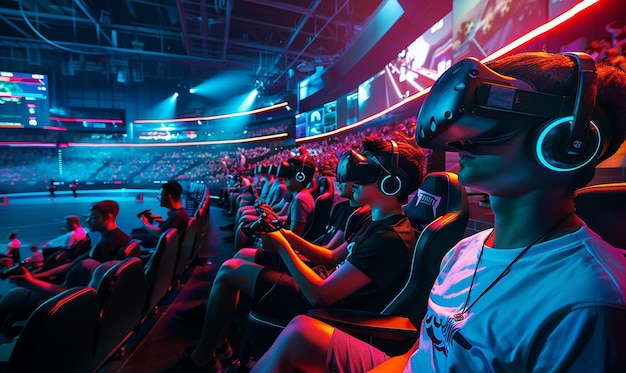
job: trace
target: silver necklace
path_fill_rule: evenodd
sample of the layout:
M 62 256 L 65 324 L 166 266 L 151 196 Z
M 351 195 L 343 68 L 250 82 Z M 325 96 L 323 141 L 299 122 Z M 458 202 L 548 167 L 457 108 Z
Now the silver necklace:
M 464 320 L 465 316 L 469 309 L 475 305 L 478 300 L 496 285 L 510 270 L 513 265 L 533 246 L 542 240 L 557 229 L 575 213 L 575 210 L 572 210 L 563 218 L 559 221 L 547 231 L 523 249 L 491 283 L 487 287 L 471 304 L 469 304 L 471 292 L 473 287 L 477 272 L 477 270 L 483 254 L 486 242 L 493 233 L 493 230 L 485 240 L 478 258 L 471 281 L 467 296 L 463 309 L 459 312 L 452 315 L 452 319 L 455 323 Z

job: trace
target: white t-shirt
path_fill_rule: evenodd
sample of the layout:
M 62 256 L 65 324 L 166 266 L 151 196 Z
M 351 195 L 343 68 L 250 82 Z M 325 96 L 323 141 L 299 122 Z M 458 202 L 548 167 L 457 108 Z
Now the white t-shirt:
M 85 238 L 87 234 L 83 227 L 81 225 L 75 229 L 71 231 L 65 233 L 49 241 L 45 246 L 50 248 L 55 247 L 61 247 L 67 249 L 71 248 L 75 244 Z
M 440 273 L 432 289 L 422 326 L 418 350 L 412 356 L 404 372 L 570 372 L 612 372 L 626 369 L 626 353 L 622 350 L 626 343 L 626 261 L 621 250 L 612 247 L 585 226 L 576 232 L 531 247 L 491 289 L 474 302 L 524 248 L 502 250 L 485 247 L 475 278 L 469 302 L 471 306 L 462 321 L 453 321 L 451 316 L 463 310 L 479 253 L 490 231 L 481 232 L 463 240 L 452 249 L 443 260 Z

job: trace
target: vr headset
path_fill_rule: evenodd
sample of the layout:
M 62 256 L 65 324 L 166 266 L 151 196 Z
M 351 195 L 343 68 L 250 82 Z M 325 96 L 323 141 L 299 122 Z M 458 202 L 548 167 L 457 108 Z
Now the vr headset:
M 345 167 L 337 170 L 337 181 L 342 182 L 353 182 L 366 185 L 377 181 L 381 175 L 382 169 L 375 164 L 368 163 L 368 158 L 364 155 L 360 154 L 353 150 L 349 150 L 342 155 L 342 158 L 348 158 Z
M 537 92 L 532 85 L 522 80 L 498 74 L 474 58 L 465 59 L 454 65 L 442 75 L 432 87 L 419 112 L 416 127 L 416 141 L 419 146 L 436 150 L 458 152 L 465 142 L 480 144 L 496 144 L 506 141 L 525 127 L 529 118 L 541 118 L 546 120 L 537 137 L 535 148 L 536 157 L 543 166 L 558 171 L 570 171 L 584 166 L 594 159 L 601 149 L 600 135 L 597 126 L 591 119 L 594 109 L 597 84 L 594 60 L 584 53 L 564 53 L 576 61 L 579 79 L 576 96 L 570 97 Z
M 303 159 L 291 158 L 287 161 L 281 162 L 278 166 L 276 176 L 281 177 L 288 179 L 295 177 L 295 180 L 301 183 L 303 183 L 308 180 L 313 176 L 314 170 L 310 170 L 310 167 L 306 167 L 306 161 L 308 157 L 304 155 Z M 296 164 L 297 161 L 300 164 Z M 311 175 L 307 175 L 308 172 Z
M 398 168 L 398 160 L 399 156 L 397 144 L 393 141 L 390 141 L 392 145 L 392 152 L 391 169 L 389 170 L 384 166 L 380 162 L 376 157 L 365 152 L 365 154 L 360 154 L 352 150 L 341 156 L 348 158 L 345 169 L 338 170 L 337 179 L 339 182 L 348 181 L 362 185 L 366 185 L 378 182 L 379 189 L 386 195 L 395 195 L 399 193 L 402 187 L 402 180 L 397 173 L 405 174 Z

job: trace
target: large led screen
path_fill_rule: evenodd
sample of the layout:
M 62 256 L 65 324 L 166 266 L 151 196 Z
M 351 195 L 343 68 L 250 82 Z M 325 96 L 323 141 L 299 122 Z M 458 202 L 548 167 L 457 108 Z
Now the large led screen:
M 483 58 L 498 50 L 498 49 L 548 21 L 548 7 L 547 0 L 453 0 L 453 38 L 454 62 L 469 57 Z
M 436 80 L 451 64 L 453 55 L 452 46 L 452 13 L 449 13 L 415 40 L 409 46 L 398 53 L 396 58 L 387 65 L 385 70 L 390 83 L 389 94 L 392 104 L 432 86 Z
M 39 74 L 8 72 L 0 72 L 0 128 L 41 128 L 48 125 L 49 121 L 49 107 L 48 84 L 46 75 Z

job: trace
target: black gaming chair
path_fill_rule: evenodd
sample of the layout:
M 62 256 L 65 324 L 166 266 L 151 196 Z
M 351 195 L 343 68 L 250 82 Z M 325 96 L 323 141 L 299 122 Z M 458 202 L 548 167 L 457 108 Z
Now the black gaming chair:
M 86 237 L 76 243 L 67 251 L 68 257 L 68 258 L 71 262 L 73 260 L 77 257 L 81 255 L 90 251 L 91 249 L 91 239 L 88 234 Z
M 321 192 L 315 200 L 314 207 L 312 214 L 312 218 L 306 231 L 302 237 L 307 240 L 311 241 L 321 236 L 328 222 L 334 201 L 334 184 L 332 178 L 327 176 L 323 176 L 319 178 L 317 183 Z
M 616 183 L 593 185 L 582 188 L 576 191 L 574 201 L 576 209 L 576 214 L 595 232 L 612 245 L 618 248 L 626 249 L 626 235 L 620 229 L 626 221 L 626 182 Z
M 144 274 L 144 268 L 140 258 L 136 257 L 130 257 L 120 261 L 106 262 L 97 267 L 93 274 L 89 285 L 97 290 L 99 300 L 100 316 L 95 342 L 95 347 L 92 370 L 96 369 L 119 350 L 121 346 L 132 334 L 141 321 L 145 310 L 145 302 L 148 292 L 148 284 Z
M 178 250 L 178 233 L 175 228 L 171 228 L 161 234 L 155 249 L 151 255 L 149 261 L 146 263 L 144 272 L 149 285 L 149 291 L 146 304 L 145 315 L 148 316 L 151 311 L 155 310 L 158 303 L 167 293 L 172 281 Z
M 187 223 L 187 226 L 185 230 L 184 237 L 176 260 L 176 264 L 174 272 L 174 277 L 173 281 L 179 281 L 182 274 L 186 271 L 189 266 L 193 251 L 196 244 L 196 238 L 198 229 L 197 224 L 197 219 L 194 217 L 190 217 Z
M 141 252 L 140 241 L 135 239 L 131 239 L 128 243 L 120 248 L 117 253 L 115 260 L 123 260 L 127 258 L 134 257 L 141 257 Z
M 436 172 L 427 174 L 416 198 L 415 211 L 422 211 L 422 215 L 431 216 L 431 221 L 423 227 L 416 243 L 410 275 L 404 287 L 380 314 L 351 310 L 327 308 L 314 309 L 308 314 L 350 332 L 359 330 L 359 321 L 366 321 L 376 324 L 377 320 L 391 321 L 394 325 L 410 331 L 396 342 L 374 341 L 377 346 L 390 354 L 398 354 L 409 348 L 418 336 L 413 325 L 419 325 L 426 310 L 429 292 L 438 274 L 441 261 L 449 249 L 463 238 L 469 217 L 469 203 L 464 187 L 459 184 L 457 175 L 449 172 Z M 286 323 L 285 320 L 278 320 L 252 312 L 248 316 L 248 328 L 253 330 L 248 333 L 254 346 L 269 346 Z M 415 221 L 426 222 L 419 214 L 414 214 Z M 242 361 L 247 357 L 242 354 Z M 259 329 L 266 332 L 258 333 Z M 256 356 L 257 351 L 251 353 Z
M 16 340 L 3 372 L 89 372 L 93 350 L 93 344 L 96 333 L 99 312 L 97 295 L 96 290 L 90 287 L 75 287 L 67 290 L 47 300 L 34 311 L 28 319 L 20 335 Z

